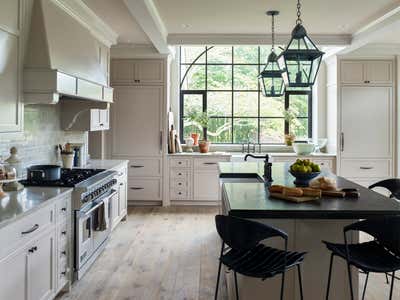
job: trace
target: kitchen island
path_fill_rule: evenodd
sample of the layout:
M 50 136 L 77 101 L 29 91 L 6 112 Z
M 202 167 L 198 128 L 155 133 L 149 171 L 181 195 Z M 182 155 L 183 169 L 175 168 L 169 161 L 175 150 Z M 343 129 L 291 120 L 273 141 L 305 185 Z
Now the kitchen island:
M 242 163 L 228 162 L 219 164 L 220 179 L 223 184 L 222 193 L 222 212 L 229 215 L 252 219 L 275 226 L 287 232 L 289 236 L 289 249 L 297 251 L 308 251 L 303 267 L 303 284 L 305 299 L 314 300 L 324 299 L 326 291 L 330 253 L 321 242 L 321 240 L 343 243 L 343 227 L 360 219 L 390 215 L 400 215 L 400 203 L 392 199 L 383 196 L 345 179 L 334 175 L 323 169 L 322 175 L 332 177 L 337 180 L 338 188 L 357 188 L 362 196 L 358 199 L 342 198 L 325 198 L 315 201 L 298 204 L 269 198 L 268 183 L 263 182 L 263 174 L 264 164 L 254 162 Z M 239 292 L 242 299 L 266 299 L 266 294 L 272 299 L 278 299 L 280 290 L 280 277 L 263 281 L 242 276 L 238 276 Z M 348 299 L 350 294 L 346 266 L 343 260 L 337 258 L 334 265 L 330 299 Z M 282 163 L 274 163 L 272 169 L 273 184 L 293 186 L 294 178 L 288 172 L 288 164 Z M 299 299 L 299 289 L 295 272 L 289 270 L 285 287 L 285 299 Z M 232 277 L 228 270 L 227 277 L 229 298 L 234 298 Z M 353 269 L 353 281 L 356 295 L 358 287 L 358 272 Z M 283 242 L 275 239 L 267 242 L 271 246 L 282 248 Z M 354 232 L 350 238 L 351 242 L 358 242 L 358 234 Z

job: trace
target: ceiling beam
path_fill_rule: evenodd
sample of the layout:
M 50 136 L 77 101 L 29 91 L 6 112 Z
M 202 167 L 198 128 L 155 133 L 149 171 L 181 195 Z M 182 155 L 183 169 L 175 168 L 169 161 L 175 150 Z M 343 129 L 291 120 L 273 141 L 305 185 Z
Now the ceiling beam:
M 376 40 L 383 36 L 400 30 L 400 5 L 395 8 L 381 17 L 372 22 L 358 31 L 352 35 L 352 41 L 350 46 L 344 49 L 337 54 L 341 55 L 347 54 L 367 45 L 370 44 L 376 43 Z
M 125 3 L 129 11 L 134 18 L 151 41 L 160 54 L 169 54 L 170 52 L 167 42 L 167 31 L 159 14 L 154 4 L 153 0 L 124 0 Z
M 167 38 L 168 45 L 242 45 L 269 45 L 272 43 L 271 36 L 267 34 L 169 34 Z M 310 38 L 319 46 L 348 46 L 351 42 L 351 35 L 345 34 L 332 34 L 328 35 L 316 34 L 310 34 Z M 289 34 L 276 34 L 275 41 L 276 44 L 286 45 L 292 36 Z

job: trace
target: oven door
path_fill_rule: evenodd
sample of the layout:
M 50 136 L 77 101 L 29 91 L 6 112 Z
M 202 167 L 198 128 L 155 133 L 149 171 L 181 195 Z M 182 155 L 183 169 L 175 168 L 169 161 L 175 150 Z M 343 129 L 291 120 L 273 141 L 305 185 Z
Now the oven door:
M 76 243 L 75 267 L 78 271 L 84 263 L 88 260 L 93 252 L 93 222 L 91 213 L 86 214 L 79 211 L 75 211 L 75 223 L 76 235 L 75 239 Z
M 93 221 L 92 225 L 93 237 L 93 247 L 96 251 L 105 241 L 111 233 L 111 224 L 110 207 L 109 203 L 111 198 L 117 193 L 115 190 L 111 190 L 101 201 L 97 207 L 93 212 Z M 104 217 L 104 224 L 100 224 Z

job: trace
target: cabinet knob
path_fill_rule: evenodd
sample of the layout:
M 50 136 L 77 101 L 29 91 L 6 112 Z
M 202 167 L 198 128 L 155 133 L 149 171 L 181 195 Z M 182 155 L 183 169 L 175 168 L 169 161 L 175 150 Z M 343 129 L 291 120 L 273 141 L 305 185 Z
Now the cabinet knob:
M 183 184 L 179 182 L 178 185 L 182 186 L 181 185 Z
M 177 194 L 181 195 L 183 193 L 180 192 Z
M 123 186 L 124 184 L 122 182 L 118 185 Z
M 61 275 L 65 276 L 66 275 L 66 271 L 62 271 L 64 272 L 61 272 Z
M 64 212 L 68 209 L 64 207 L 60 209 L 62 210 L 60 211 L 64 211 Z
M 178 173 L 179 176 L 183 175 L 181 174 L 183 173 Z
M 68 233 L 66 231 L 62 231 L 61 233 L 62 235 L 66 235 Z
M 183 163 L 179 161 L 178 164 L 182 164 Z
M 67 255 L 66 251 L 62 251 L 61 254 L 66 256 Z

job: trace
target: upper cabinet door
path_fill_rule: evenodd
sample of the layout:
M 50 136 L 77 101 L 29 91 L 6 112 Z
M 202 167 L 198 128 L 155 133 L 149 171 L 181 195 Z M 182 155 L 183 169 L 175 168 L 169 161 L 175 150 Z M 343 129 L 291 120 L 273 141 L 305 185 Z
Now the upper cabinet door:
M 393 102 L 392 87 L 353 87 L 350 86 L 341 88 L 341 148 L 341 156 L 344 158 L 390 158 L 392 155 L 393 125 Z
M 135 83 L 144 84 L 162 84 L 164 81 L 164 64 L 163 60 L 137 60 L 135 64 Z
M 362 61 L 342 61 L 341 64 L 341 70 L 340 74 L 341 79 L 341 83 L 348 84 L 363 84 L 364 82 L 364 62 Z
M 161 134 L 163 94 L 163 87 L 149 86 L 134 86 L 130 87 L 115 87 L 115 101 L 111 108 L 112 110 L 112 119 L 111 123 L 112 135 L 112 154 L 115 156 L 160 156 L 162 152 L 162 147 Z
M 135 71 L 135 65 L 133 61 L 131 60 L 121 59 L 117 59 L 112 61 L 111 68 L 111 84 L 115 86 L 116 85 L 129 85 L 134 83 Z
M 16 34 L 19 30 L 19 11 L 20 5 L 19 0 L 2 0 L 1 2 L 0 17 L 0 28 L 6 31 Z
M 370 61 L 366 63 L 365 68 L 365 79 L 366 83 L 373 84 L 392 84 L 393 76 L 393 71 L 392 67 L 393 65 L 391 61 Z
M 19 37 L 13 34 L 11 34 L 0 29 L 0 52 L 1 52 L 0 59 L 0 132 L 15 132 L 21 130 L 22 107 L 21 102 L 19 88 L 20 90 L 20 68 Z

